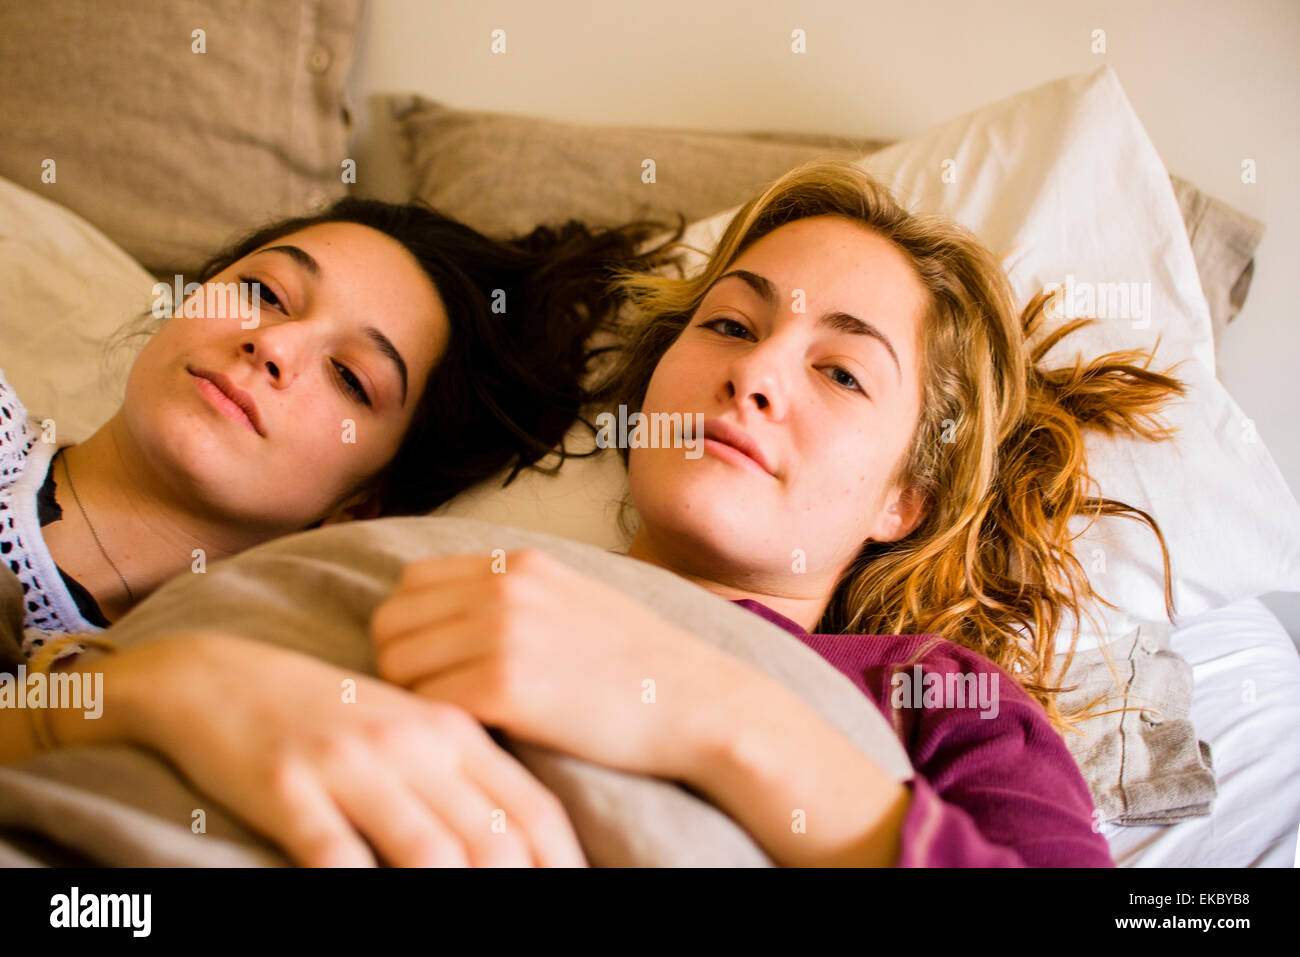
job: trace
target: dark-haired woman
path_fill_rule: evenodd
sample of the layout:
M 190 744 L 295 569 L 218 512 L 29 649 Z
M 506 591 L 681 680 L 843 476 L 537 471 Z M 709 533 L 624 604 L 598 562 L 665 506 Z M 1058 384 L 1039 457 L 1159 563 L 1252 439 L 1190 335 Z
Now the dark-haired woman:
M 0 612 L 20 635 L 0 667 L 57 670 L 164 581 L 278 536 L 351 518 L 424 512 L 509 467 L 512 477 L 556 448 L 579 410 L 588 336 L 617 306 L 604 280 L 610 268 L 642 261 L 636 250 L 652 224 L 593 231 L 576 222 L 499 242 L 424 207 L 347 198 L 321 213 L 270 224 L 216 255 L 200 272 L 201 285 L 152 333 L 131 367 L 121 408 L 84 443 L 58 448 L 48 422 L 29 415 L 0 374 Z M 317 663 L 249 650 L 238 692 L 228 696 L 224 727 L 243 729 L 223 761 L 220 744 L 164 739 L 175 721 L 140 722 L 129 736 L 167 754 L 211 793 L 223 793 L 245 818 L 258 806 L 276 825 L 262 830 L 304 864 L 348 864 L 374 860 L 366 846 L 325 841 L 346 817 L 390 863 L 429 863 L 425 820 L 435 814 L 474 863 L 580 864 L 581 855 L 561 806 L 465 713 L 371 681 L 353 707 L 340 707 L 339 682 Z M 149 687 L 194 688 L 213 672 L 202 644 L 187 645 L 169 658 L 166 642 L 154 654 L 104 663 L 109 701 L 158 697 Z M 33 748 L 20 713 L 0 708 L 0 763 L 17 760 Z M 125 729 L 116 719 L 64 729 L 97 741 Z M 506 809 L 515 828 L 504 839 L 478 826 L 495 809 Z M 355 742 L 348 762 L 335 753 L 341 738 Z M 211 296 L 212 290 L 242 289 L 244 297 Z
M 611 312 L 613 301 L 597 279 L 614 263 L 633 261 L 639 226 L 593 233 L 575 222 L 557 232 L 544 227 L 516 242 L 497 242 L 424 207 L 346 198 L 320 214 L 270 224 L 211 259 L 197 278 L 204 284 L 153 332 L 131 366 L 122 406 L 86 441 L 59 449 L 39 420 L 32 420 L 0 375 L 0 520 L 3 560 L 24 585 L 28 652 L 43 632 L 95 632 L 118 618 L 170 577 L 283 534 L 350 518 L 425 512 L 506 467 L 529 467 L 558 444 L 578 411 L 587 335 Z M 246 298 L 257 290 L 255 321 L 210 291 L 241 283 Z

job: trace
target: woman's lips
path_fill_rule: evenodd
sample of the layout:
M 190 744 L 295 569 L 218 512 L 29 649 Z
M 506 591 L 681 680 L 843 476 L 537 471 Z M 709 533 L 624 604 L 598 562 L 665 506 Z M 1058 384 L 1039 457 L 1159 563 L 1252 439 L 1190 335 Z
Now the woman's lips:
M 240 423 L 259 436 L 263 435 L 244 406 L 229 395 L 210 378 L 208 373 L 190 370 L 198 390 L 218 412 L 230 419 Z M 251 399 L 240 393 L 240 398 L 251 404 Z M 233 386 L 227 384 L 226 388 L 236 391 Z M 253 409 L 255 415 L 255 405 Z
M 742 428 L 720 419 L 706 420 L 704 428 L 704 449 L 720 457 L 739 465 L 751 468 L 769 477 L 775 477 L 777 473 L 768 456 L 754 438 Z
M 771 477 L 769 473 L 752 458 L 733 446 L 712 438 L 704 438 L 704 449 L 720 458 L 745 468 L 753 470 L 765 476 Z

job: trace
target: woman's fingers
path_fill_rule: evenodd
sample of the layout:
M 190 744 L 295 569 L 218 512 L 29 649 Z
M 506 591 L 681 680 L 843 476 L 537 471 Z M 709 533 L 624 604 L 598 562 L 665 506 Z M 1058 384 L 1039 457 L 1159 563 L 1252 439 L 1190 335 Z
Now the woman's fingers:
M 414 561 L 405 566 L 398 583 L 399 588 L 420 588 L 478 577 L 491 572 L 493 568 L 493 559 L 480 553 L 471 553 L 458 555 L 430 557 Z
M 550 581 L 552 562 L 546 555 L 529 550 L 523 550 L 507 556 L 514 563 L 509 574 L 502 565 L 499 573 L 493 573 L 493 561 L 480 555 L 465 555 L 423 560 L 406 566 L 397 587 L 389 598 L 375 609 L 370 622 L 371 637 L 381 645 L 424 628 L 474 617 L 485 609 L 494 610 L 524 596 L 534 596 Z
M 257 816 L 248 818 L 262 833 L 280 846 L 297 865 L 307 867 L 373 867 L 377 863 L 372 853 L 335 802 L 313 768 L 305 761 L 290 759 L 280 761 L 272 768 L 266 802 L 259 807 Z
M 496 745 L 472 716 L 440 704 L 430 708 L 432 723 L 418 727 L 410 725 L 388 726 L 381 731 L 384 753 L 399 767 L 414 793 L 462 841 L 470 866 L 504 866 L 527 867 L 533 864 L 526 834 L 511 821 L 507 811 L 482 786 L 470 768 L 470 757 L 480 750 L 479 738 L 495 749 Z
M 402 867 L 463 867 L 473 863 L 467 853 L 464 837 L 446 824 L 398 771 L 381 756 L 358 744 L 345 744 L 341 751 L 327 759 L 330 763 L 326 786 L 355 829 L 367 839 L 387 865 Z M 445 781 L 448 792 L 464 787 L 461 781 Z
M 493 742 L 476 718 L 462 707 L 417 696 L 371 677 L 343 671 L 300 654 L 269 649 L 258 643 L 221 635 L 202 643 L 198 653 L 186 644 L 173 648 L 190 692 L 157 713 L 159 727 L 173 729 L 143 740 L 172 759 L 198 788 L 214 796 L 301 866 L 373 866 L 379 862 L 396 865 L 518 865 L 573 861 L 581 852 L 566 843 L 568 826 L 549 794 Z M 366 688 L 358 704 L 338 705 L 339 679 L 350 675 Z M 242 698 L 230 706 L 230 688 L 251 681 Z
M 378 676 L 389 682 L 411 690 L 422 680 L 441 677 L 454 670 L 462 668 L 489 653 L 492 647 L 492 632 L 486 621 L 464 618 L 428 627 L 404 637 L 378 645 L 374 651 Z
M 469 620 L 486 608 L 493 608 L 498 604 L 497 583 L 491 578 L 478 578 L 449 584 L 430 585 L 414 589 L 404 588 L 397 591 L 376 608 L 370 619 L 370 635 L 380 647 L 428 628 Z
M 470 867 L 533 867 L 532 855 L 524 835 L 509 819 L 504 809 L 500 808 L 469 776 L 459 775 L 447 778 L 424 777 L 412 774 L 411 786 L 429 808 L 453 829 L 464 845 Z
M 387 748 L 430 755 L 436 750 L 451 766 L 428 761 L 415 765 L 408 779 L 427 802 L 471 846 L 471 857 L 476 865 L 519 866 L 586 866 L 585 858 L 562 804 L 486 731 L 480 723 L 462 709 L 441 703 L 429 703 L 426 709 L 430 719 L 428 743 L 400 727 L 385 729 Z M 449 780 L 474 786 L 453 788 L 444 785 Z
M 498 800 L 505 811 L 507 826 L 521 830 L 527 836 L 535 865 L 543 867 L 586 867 L 587 862 L 570 820 L 561 802 L 509 753 L 501 748 L 484 731 L 482 747 L 473 748 L 467 755 L 467 768 L 487 794 Z
M 322 760 L 329 769 L 327 785 L 352 824 L 375 848 L 386 863 L 395 866 L 531 866 L 533 861 L 524 832 L 510 823 L 504 810 L 491 800 L 465 768 L 465 755 L 470 739 L 459 726 L 467 725 L 484 738 L 488 736 L 466 715 L 459 721 L 440 719 L 431 724 L 396 722 L 383 725 L 361 740 L 346 738 L 331 742 Z

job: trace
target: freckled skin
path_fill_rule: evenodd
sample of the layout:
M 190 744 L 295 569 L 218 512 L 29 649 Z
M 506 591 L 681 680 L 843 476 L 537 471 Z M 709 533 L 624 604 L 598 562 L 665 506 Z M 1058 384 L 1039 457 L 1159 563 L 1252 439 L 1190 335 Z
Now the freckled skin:
M 678 449 L 632 449 L 628 463 L 633 500 L 642 521 L 632 553 L 641 549 L 684 574 L 797 597 L 828 596 L 844 568 L 868 538 L 891 541 L 907 534 L 924 517 L 913 496 L 888 481 L 915 431 L 920 405 L 918 346 L 927 294 L 902 253 L 881 237 L 845 218 L 821 215 L 783 226 L 752 245 L 730 266 L 766 277 L 778 290 L 774 309 L 743 280 L 730 277 L 717 283 L 655 369 L 643 408 L 647 412 L 699 412 L 744 428 L 773 464 L 774 475 L 748 469 L 711 452 L 691 461 Z M 818 319 L 831 309 L 870 321 L 893 345 L 899 365 L 876 339 L 819 326 Z M 791 553 L 800 548 L 806 555 L 806 572 L 791 572 Z M 804 312 L 793 311 L 796 288 L 805 293 Z M 857 388 L 845 387 L 846 373 Z

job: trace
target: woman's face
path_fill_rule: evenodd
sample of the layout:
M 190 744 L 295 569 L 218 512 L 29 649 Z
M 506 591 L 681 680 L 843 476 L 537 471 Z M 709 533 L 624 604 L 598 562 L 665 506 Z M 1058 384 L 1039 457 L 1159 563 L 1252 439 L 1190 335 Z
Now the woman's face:
M 269 531 L 303 528 L 355 502 L 358 491 L 397 453 L 431 370 L 448 342 L 449 322 L 435 286 L 403 245 L 375 229 L 352 223 L 317 224 L 273 241 L 213 277 L 208 283 L 261 283 L 257 325 L 233 308 L 212 309 L 215 298 L 198 291 L 147 343 L 132 367 L 120 416 L 132 447 L 178 494 L 248 525 L 265 525 Z
M 916 497 L 890 482 L 914 432 L 920 410 L 919 333 L 928 295 L 906 259 L 892 244 L 845 217 L 818 216 L 786 224 L 751 245 L 711 288 L 687 326 L 657 364 L 642 411 L 703 413 L 706 433 L 703 456 L 688 458 L 683 449 L 632 449 L 628 455 L 632 497 L 642 522 L 638 538 L 681 573 L 806 597 L 826 595 L 868 538 L 885 541 L 904 537 L 924 517 Z M 733 443 L 751 443 L 758 451 L 746 456 Z

